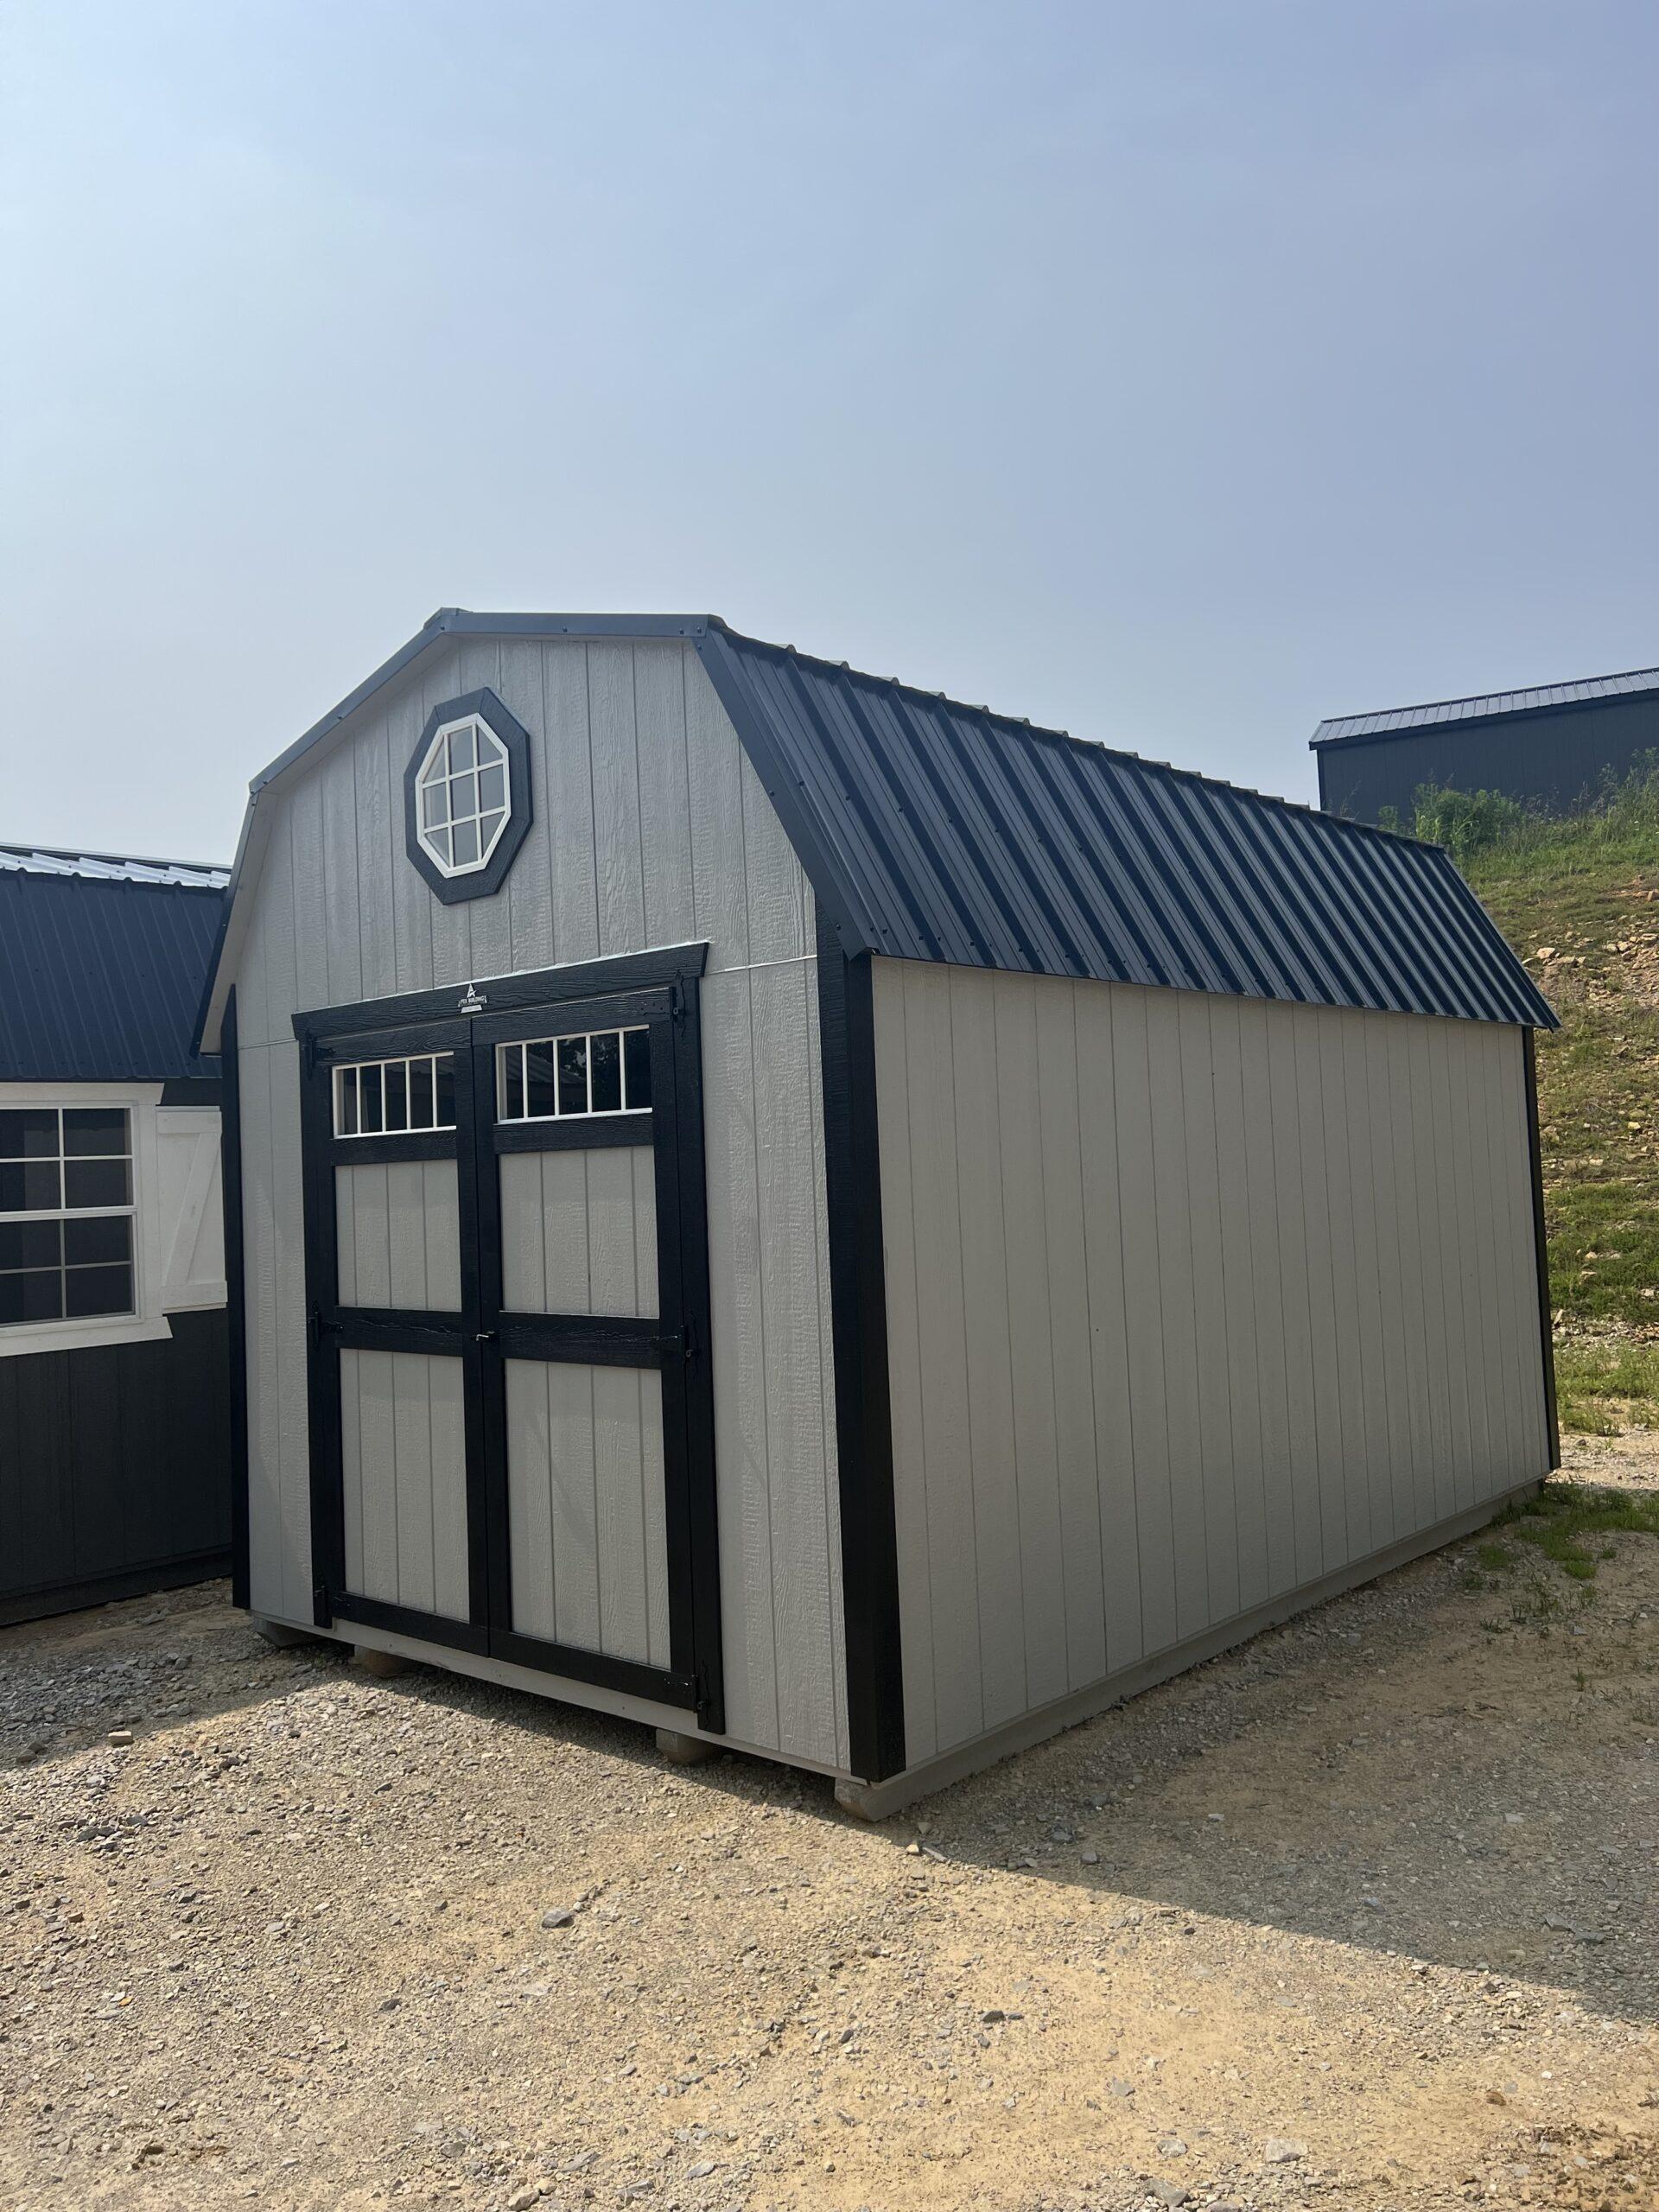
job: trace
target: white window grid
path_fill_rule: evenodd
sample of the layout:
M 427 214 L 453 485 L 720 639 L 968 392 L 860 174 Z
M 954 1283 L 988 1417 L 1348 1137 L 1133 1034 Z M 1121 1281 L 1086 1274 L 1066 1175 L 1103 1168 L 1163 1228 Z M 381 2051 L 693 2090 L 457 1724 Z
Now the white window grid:
M 137 1204 L 134 1173 L 132 1118 L 130 1109 L 98 1107 L 92 1110 L 119 1115 L 122 1135 L 121 1148 L 95 1153 L 67 1150 L 63 1114 L 80 1109 L 60 1106 L 21 1109 L 29 1113 L 50 1112 L 57 1116 L 55 1154 L 32 1153 L 15 1158 L 8 1152 L 0 1165 L 57 1168 L 59 1205 L 0 1209 L 0 1225 L 59 1225 L 59 1256 L 55 1264 L 33 1264 L 7 1271 L 18 1274 L 57 1274 L 63 1278 L 65 1310 L 68 1304 L 68 1276 L 92 1268 L 108 1273 L 118 1267 L 125 1269 L 129 1302 L 121 1308 L 100 1307 L 95 1317 L 67 1316 L 71 1319 L 87 1318 L 121 1319 L 134 1315 L 137 1309 L 136 1230 Z M 73 1262 L 65 1256 L 62 1224 L 107 1218 L 124 1219 L 128 1224 L 124 1255 Z M 126 1166 L 126 1201 L 98 1200 L 75 1206 L 64 1203 L 68 1165 L 119 1162 Z M 40 1325 L 28 1321 L 0 1323 L 4 1327 Z
M 422 846 L 446 877 L 461 876 L 486 868 L 504 833 L 512 809 L 511 761 L 505 747 L 484 721 L 474 715 L 442 726 L 435 734 L 416 779 L 417 834 Z
M 648 1071 L 644 1086 L 648 1095 L 637 1100 L 631 1094 L 640 1086 L 637 1077 L 631 1078 L 628 1038 L 647 1038 L 648 1031 L 643 1024 L 505 1044 L 498 1046 L 498 1121 L 504 1122 L 534 1122 L 572 1119 L 625 1117 L 651 1113 Z M 594 1105 L 595 1042 L 616 1045 L 620 1103 L 615 1106 Z M 546 1052 L 553 1057 L 553 1112 L 530 1112 L 531 1097 L 528 1057 L 531 1052 Z M 565 1083 L 561 1068 L 561 1047 L 582 1046 L 582 1103 L 564 1103 Z
M 452 1052 L 347 1064 L 335 1067 L 333 1094 L 334 1135 L 340 1139 L 454 1130 L 454 1120 L 438 1120 L 441 1069 L 454 1071 Z M 416 1117 L 417 1095 L 423 1105 L 425 1118 Z M 396 1102 L 396 1116 L 387 1110 Z

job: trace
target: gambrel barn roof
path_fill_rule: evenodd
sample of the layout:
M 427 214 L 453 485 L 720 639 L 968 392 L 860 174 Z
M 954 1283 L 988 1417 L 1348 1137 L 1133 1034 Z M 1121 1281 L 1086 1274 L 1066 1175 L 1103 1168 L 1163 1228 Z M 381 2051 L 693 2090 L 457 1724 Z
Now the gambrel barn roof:
M 1529 976 L 1441 848 L 1374 829 L 740 634 L 716 617 L 492 613 L 445 608 L 254 781 L 233 882 L 229 926 L 244 877 L 257 868 L 259 798 L 373 696 L 459 637 L 681 638 L 694 646 L 847 951 L 1261 998 L 1554 1027 L 1554 1017 Z M 215 984 L 203 1014 L 212 1033 L 224 992 Z

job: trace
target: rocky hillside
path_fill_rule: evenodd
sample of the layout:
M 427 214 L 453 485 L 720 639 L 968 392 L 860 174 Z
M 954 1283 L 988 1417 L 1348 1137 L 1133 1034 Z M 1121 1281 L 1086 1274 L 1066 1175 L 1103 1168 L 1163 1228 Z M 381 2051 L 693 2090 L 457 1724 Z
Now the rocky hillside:
M 1560 1031 L 1539 1039 L 1541 1126 L 1563 1426 L 1605 1433 L 1635 1423 L 1659 1426 L 1659 771 L 1633 779 L 1589 811 L 1563 819 L 1537 819 L 1492 795 L 1424 794 L 1414 827 L 1447 845 L 1561 1017 Z

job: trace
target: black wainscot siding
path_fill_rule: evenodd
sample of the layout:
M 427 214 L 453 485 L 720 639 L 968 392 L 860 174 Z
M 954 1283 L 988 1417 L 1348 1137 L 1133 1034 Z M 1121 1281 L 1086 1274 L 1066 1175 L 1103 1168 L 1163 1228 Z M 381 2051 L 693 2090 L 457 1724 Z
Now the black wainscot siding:
M 228 1573 L 230 1563 L 230 1372 L 227 1314 L 223 1308 L 172 1316 L 170 1339 L 0 1358 L 0 1624 L 41 1617 Z

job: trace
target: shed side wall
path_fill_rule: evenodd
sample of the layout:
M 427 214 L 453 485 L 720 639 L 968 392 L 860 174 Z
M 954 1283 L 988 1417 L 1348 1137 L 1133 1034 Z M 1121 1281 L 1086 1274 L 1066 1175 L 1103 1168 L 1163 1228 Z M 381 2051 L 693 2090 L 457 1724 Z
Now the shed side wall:
M 874 1004 L 908 1762 L 914 1765 L 1290 1592 L 1548 1470 L 1521 1030 L 878 960 Z
M 1332 745 L 1318 753 L 1321 804 L 1327 811 L 1375 823 L 1382 807 L 1394 806 L 1402 824 L 1410 827 L 1417 790 L 1425 784 L 1469 791 L 1491 789 L 1558 811 L 1570 810 L 1599 789 L 1605 774 L 1623 777 L 1647 753 L 1659 748 L 1659 698 L 1643 697 L 1529 711 L 1509 719 L 1467 728 L 1451 722 L 1357 743 Z
M 464 640 L 417 680 L 376 699 L 339 743 L 285 792 L 268 792 L 272 836 L 238 975 L 247 1260 L 251 1604 L 257 1611 L 304 1624 L 311 1616 L 297 1052 L 292 1013 L 706 938 L 710 946 L 702 1000 L 727 1716 L 731 1738 L 840 1769 L 847 1758 L 813 899 L 801 868 L 694 652 L 678 641 Z M 489 685 L 531 734 L 535 815 L 523 849 L 497 895 L 448 906 L 434 898 L 404 854 L 403 776 L 427 715 L 439 701 Z

